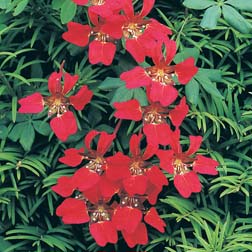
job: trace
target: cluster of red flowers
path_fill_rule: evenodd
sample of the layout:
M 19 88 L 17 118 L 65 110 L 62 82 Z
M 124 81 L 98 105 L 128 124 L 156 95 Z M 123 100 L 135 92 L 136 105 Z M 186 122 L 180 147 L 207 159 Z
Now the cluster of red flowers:
M 189 136 L 190 145 L 187 151 L 183 151 L 180 142 L 180 126 L 187 114 L 189 109 L 185 97 L 181 98 L 174 84 L 186 85 L 198 71 L 191 57 L 178 64 L 171 64 L 176 52 L 176 42 L 167 38 L 171 33 L 170 29 L 153 19 L 145 18 L 154 5 L 154 0 L 144 0 L 142 10 L 138 13 L 134 12 L 132 0 L 73 0 L 78 5 L 88 5 L 88 14 L 92 25 L 84 25 L 73 22 L 68 23 L 68 31 L 63 34 L 64 40 L 79 46 L 85 46 L 89 44 L 89 61 L 93 64 L 100 62 L 108 66 L 112 63 L 116 49 L 116 43 L 121 39 L 126 49 L 138 63 L 143 62 L 147 56 L 152 59 L 153 65 L 147 67 L 137 66 L 129 71 L 122 73 L 120 77 L 126 84 L 127 88 L 145 87 L 149 105 L 141 106 L 138 100 L 134 99 L 123 102 L 114 102 L 115 111 L 114 116 L 120 120 L 113 134 L 92 130 L 85 136 L 83 148 L 78 149 L 74 148 L 66 149 L 64 155 L 59 161 L 71 167 L 79 167 L 73 175 L 60 177 L 52 190 L 61 196 L 66 198 L 57 209 L 56 214 L 62 217 L 64 224 L 78 224 L 88 222 L 91 234 L 100 246 L 104 246 L 108 243 L 117 243 L 119 230 L 129 247 L 133 247 L 138 244 L 146 244 L 148 240 L 146 223 L 161 232 L 165 231 L 166 224 L 159 216 L 154 206 L 163 187 L 168 185 L 168 181 L 163 170 L 173 175 L 175 187 L 182 197 L 188 198 L 193 192 L 200 192 L 202 187 L 197 174 L 217 175 L 218 162 L 208 157 L 203 156 L 196 153 L 200 147 L 202 140 L 202 136 Z M 45 104 L 49 107 L 48 112 L 49 116 L 56 114 L 50 123 L 52 129 L 60 140 L 64 141 L 78 130 L 73 112 L 68 109 L 71 104 L 76 110 L 82 110 L 92 97 L 92 93 L 84 84 L 76 95 L 67 95 L 79 79 L 77 75 L 72 76 L 63 71 L 63 66 L 58 73 L 54 72 L 49 78 L 48 86 L 51 96 L 43 97 L 40 93 L 36 93 L 20 100 L 20 113 L 37 113 L 42 111 Z M 129 156 L 119 151 L 112 154 L 108 154 L 116 137 L 122 119 L 142 122 L 140 132 L 131 136 L 129 144 Z M 153 157 L 157 161 L 153 164 Z M 144 143 L 146 147 L 142 149 Z

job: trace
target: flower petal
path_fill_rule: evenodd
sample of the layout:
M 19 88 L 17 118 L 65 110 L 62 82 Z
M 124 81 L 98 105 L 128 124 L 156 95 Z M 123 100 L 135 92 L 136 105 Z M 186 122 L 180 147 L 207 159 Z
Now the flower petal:
M 135 195 L 136 194 L 141 195 L 145 194 L 147 187 L 148 178 L 144 175 L 134 175 L 136 176 L 131 176 L 123 180 L 123 185 L 126 192 L 131 196 Z
M 62 141 L 66 141 L 70 135 L 75 134 L 77 131 L 77 125 L 76 120 L 73 113 L 70 111 L 65 112 L 62 116 L 53 118 L 50 122 L 50 125 L 53 131 L 58 138 Z
M 84 153 L 84 148 L 77 149 L 73 148 L 69 148 L 64 151 L 64 155 L 66 156 L 61 157 L 58 159 L 60 162 L 72 167 L 78 166 L 82 161 L 83 159 L 83 155 L 80 154 Z
M 193 170 L 196 172 L 203 174 L 213 175 L 217 175 L 218 174 L 218 170 L 217 172 L 216 167 L 220 164 L 217 161 L 207 157 L 205 157 L 201 155 L 197 155 L 196 158 L 196 159 L 193 164 Z
M 55 72 L 54 72 L 49 76 L 48 81 L 48 86 L 49 92 L 53 95 L 57 94 L 62 93 L 62 83 L 61 85 L 62 72 L 60 71 L 59 73 Z
M 136 61 L 137 63 L 141 63 L 145 60 L 146 54 L 146 50 L 144 46 L 137 40 L 139 39 L 127 39 L 125 45 L 126 49 Z
M 200 136 L 189 136 L 190 141 L 190 145 L 188 150 L 185 153 L 185 155 L 189 155 L 188 156 L 193 154 L 199 149 L 202 142 L 202 139 L 204 139 Z
M 158 214 L 158 213 L 154 207 L 151 207 L 147 212 L 145 216 L 144 217 L 144 221 L 159 231 L 159 232 L 164 233 L 165 229 L 164 228 L 166 227 L 166 223 L 162 220 Z
M 81 87 L 81 88 L 76 95 L 72 96 L 69 97 L 70 101 L 70 102 L 74 107 L 77 110 L 83 110 L 86 104 L 89 103 L 93 95 L 93 92 L 89 90 L 87 86 L 85 85 Z
M 173 83 L 166 85 L 164 85 L 158 82 L 152 82 L 150 93 L 150 97 L 152 101 L 156 102 L 160 102 L 162 106 L 166 107 L 167 106 L 168 106 L 175 101 L 178 95 L 178 93 L 177 89 L 173 87 Z
M 164 185 L 168 185 L 168 180 L 160 169 L 156 166 L 153 166 L 147 170 L 146 173 L 145 173 L 151 183 L 154 185 L 161 191 L 161 190 Z
M 59 178 L 58 177 L 57 184 L 51 188 L 52 190 L 58 194 L 63 197 L 67 197 L 71 196 L 71 195 L 75 189 L 76 188 L 72 180 L 72 175 L 71 177 L 67 176 L 63 176 Z
M 130 153 L 131 153 L 133 157 L 135 157 L 139 155 L 140 155 L 141 152 L 140 147 L 140 143 L 143 136 L 142 134 L 133 134 L 130 139 L 129 145 Z
M 64 84 L 62 94 L 64 94 L 64 95 L 68 93 L 74 86 L 78 80 L 79 76 L 77 75 L 72 75 L 66 72 L 63 74 L 64 78 Z
M 155 0 L 144 0 L 143 2 L 143 6 L 141 11 L 139 15 L 139 16 L 143 17 L 147 16 L 154 6 Z
M 191 57 L 176 65 L 175 66 L 175 72 L 178 78 L 178 81 L 182 84 L 187 84 L 193 77 L 198 71 L 198 69 L 195 65 L 194 67 L 194 58 Z
M 174 151 L 172 150 L 158 150 L 156 154 L 158 157 L 160 161 L 160 167 L 168 172 L 168 173 L 173 174 L 174 172 L 173 161 L 174 155 Z
M 89 58 L 89 62 L 92 64 L 102 63 L 107 66 L 111 64 L 114 58 L 114 57 L 116 50 L 116 45 L 110 42 L 104 42 L 93 40 L 89 45 L 89 54 L 88 52 Z
M 20 113 L 38 113 L 42 112 L 44 108 L 44 104 L 42 95 L 39 93 L 35 93 L 33 94 L 23 98 L 19 99 L 18 102 L 21 106 L 18 111 Z
M 100 132 L 95 130 L 91 130 L 91 132 L 90 130 L 86 136 L 85 135 L 84 143 L 86 147 L 88 150 L 89 151 L 91 151 L 91 143 L 93 139 L 94 139 L 96 135 L 100 134 Z
M 79 5 L 84 5 L 88 4 L 89 1 L 87 0 L 72 0 L 73 2 Z
M 117 232 L 112 222 L 110 221 L 101 221 L 103 222 L 91 223 L 89 229 L 90 229 L 90 233 L 93 237 L 98 245 L 100 246 L 104 246 L 108 243 L 112 243 L 114 244 L 117 242 L 118 238 Z
M 131 120 L 138 121 L 142 119 L 142 113 L 140 104 L 138 100 L 134 99 L 131 100 L 123 102 L 117 102 L 113 103 L 113 107 L 114 106 L 116 110 L 114 114 L 115 117 L 121 119 Z
M 56 215 L 59 216 L 63 217 L 62 220 L 64 223 L 65 224 L 79 224 L 84 223 L 89 221 L 89 216 L 87 210 L 86 203 L 85 205 L 84 201 L 72 198 L 68 198 L 67 200 L 66 198 L 56 210 Z
M 113 141 L 116 137 L 116 135 L 114 134 L 108 134 L 107 132 L 103 131 L 100 134 L 100 135 L 97 146 L 97 153 L 102 156 L 108 151 L 111 146 Z
M 126 85 L 126 87 L 130 89 L 132 88 L 136 88 L 149 85 L 151 84 L 151 80 L 150 78 L 145 71 L 145 69 L 139 66 L 137 66 L 131 70 L 124 72 L 120 75 L 121 80 L 125 81 Z
M 186 198 L 190 197 L 191 193 L 195 192 L 196 193 L 200 192 L 202 187 L 198 177 L 196 173 L 192 171 L 190 172 L 188 172 L 182 175 L 175 175 L 174 180 L 174 184 L 180 195 Z
M 74 22 L 70 22 L 67 24 L 68 30 L 68 31 L 63 33 L 62 36 L 63 39 L 66 40 L 66 41 L 78 46 L 83 47 L 87 45 L 89 41 L 89 37 L 91 30 L 90 26 L 88 25 L 84 25 Z

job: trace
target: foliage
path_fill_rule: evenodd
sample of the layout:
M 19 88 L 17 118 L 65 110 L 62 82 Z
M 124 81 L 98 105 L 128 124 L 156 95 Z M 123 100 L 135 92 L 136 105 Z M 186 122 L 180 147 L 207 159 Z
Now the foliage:
M 122 239 L 117 244 L 99 248 L 89 233 L 86 225 L 64 225 L 55 214 L 55 209 L 63 200 L 50 189 L 60 176 L 73 174 L 76 169 L 67 167 L 57 161 L 65 149 L 73 147 L 81 147 L 85 135 L 90 129 L 112 131 L 116 123 L 111 105 L 115 101 L 121 101 L 137 98 L 144 107 L 147 103 L 146 96 L 142 89 L 126 89 L 119 77 L 120 73 L 137 65 L 122 48 L 111 66 L 90 65 L 87 58 L 87 49 L 74 46 L 64 41 L 61 36 L 66 29 L 66 23 L 71 20 L 87 23 L 86 8 L 74 4 L 69 0 L 60 1 L 54 0 L 1 0 L 0 5 L 0 204 L 0 246 L 4 252 L 21 251 L 53 252 L 70 251 L 130 251 Z M 185 88 L 184 92 L 190 105 L 190 111 L 182 126 L 182 142 L 186 143 L 188 135 L 202 135 L 204 140 L 199 153 L 210 155 L 220 163 L 218 177 L 200 177 L 204 187 L 201 193 L 195 194 L 188 199 L 182 199 L 171 184 L 162 191 L 157 207 L 167 225 L 165 233 L 161 234 L 150 227 L 150 241 L 148 245 L 135 247 L 132 251 L 203 251 L 236 252 L 252 250 L 251 237 L 251 213 L 252 205 L 250 195 L 252 188 L 252 152 L 251 148 L 252 132 L 252 105 L 252 60 L 252 9 L 250 1 L 234 0 L 222 1 L 204 0 L 198 1 L 194 0 L 176 1 L 157 0 L 150 16 L 169 26 L 173 33 L 171 37 L 177 42 L 179 52 L 174 62 L 179 62 L 189 56 L 194 56 L 200 70 Z M 78 85 L 86 84 L 94 93 L 94 97 L 85 110 L 76 112 L 78 128 L 78 134 L 70 137 L 67 142 L 61 142 L 50 131 L 47 117 L 44 112 L 38 115 L 21 115 L 17 113 L 18 99 L 38 91 L 44 95 L 48 95 L 46 82 L 49 74 L 56 70 L 64 59 L 66 71 L 80 75 Z M 112 150 L 127 150 L 129 136 L 138 130 L 138 124 L 124 121 L 120 130 L 118 138 Z M 141 6 L 142 1 L 134 1 L 137 7 Z

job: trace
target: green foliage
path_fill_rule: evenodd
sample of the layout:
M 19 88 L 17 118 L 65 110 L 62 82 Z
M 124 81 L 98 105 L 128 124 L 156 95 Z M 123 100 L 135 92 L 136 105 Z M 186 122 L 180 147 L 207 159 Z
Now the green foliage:
M 148 103 L 142 88 L 127 90 L 119 77 L 120 72 L 133 68 L 136 63 L 128 59 L 124 51 L 120 51 L 112 67 L 91 66 L 87 59 L 87 48 L 78 48 L 65 42 L 61 37 L 66 28 L 66 23 L 72 19 L 87 24 L 85 7 L 78 7 L 69 0 L 60 1 L 56 0 L 0 0 L 0 248 L 5 252 L 20 251 L 51 252 L 74 251 L 130 251 L 122 240 L 115 246 L 98 247 L 88 232 L 87 225 L 63 225 L 55 214 L 55 210 L 62 200 L 51 189 L 59 177 L 73 174 L 76 169 L 60 164 L 57 160 L 66 148 L 83 146 L 83 138 L 90 129 L 105 130 L 112 133 L 115 125 L 112 102 L 137 98 L 143 107 Z M 200 178 L 203 185 L 202 192 L 187 199 L 182 199 L 174 189 L 173 182 L 161 192 L 158 210 L 167 224 L 164 235 L 150 228 L 149 245 L 136 247 L 133 251 L 154 251 L 189 252 L 205 251 L 232 252 L 251 251 L 251 227 L 252 153 L 251 147 L 252 133 L 252 66 L 251 1 L 241 0 L 216 1 L 210 0 L 196 0 L 176 1 L 156 0 L 155 7 L 150 16 L 169 26 L 173 32 L 172 37 L 178 44 L 178 53 L 174 62 L 179 62 L 190 56 L 194 57 L 200 70 L 190 83 L 178 89 L 186 95 L 191 110 L 181 128 L 183 141 L 190 134 L 203 136 L 204 140 L 199 152 L 210 156 L 219 162 L 219 176 Z M 69 138 L 65 143 L 59 142 L 49 129 L 46 111 L 37 115 L 21 115 L 17 113 L 19 99 L 36 91 L 48 96 L 47 79 L 50 73 L 56 70 L 64 59 L 67 72 L 79 74 L 77 89 L 86 83 L 94 93 L 94 98 L 84 111 L 76 113 L 78 124 L 78 134 Z M 111 151 L 128 149 L 127 140 L 132 133 L 138 131 L 138 123 L 123 122 L 119 138 Z M 136 0 L 136 6 L 142 2 Z

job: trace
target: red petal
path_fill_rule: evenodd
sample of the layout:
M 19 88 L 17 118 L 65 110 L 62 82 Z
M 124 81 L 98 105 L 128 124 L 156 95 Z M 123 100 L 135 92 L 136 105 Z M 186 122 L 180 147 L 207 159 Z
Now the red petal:
M 180 142 L 180 131 L 177 127 L 175 131 L 171 131 L 170 138 L 170 143 L 169 143 L 171 147 L 172 150 L 176 153 L 180 153 L 182 152 Z
M 150 78 L 142 67 L 138 66 L 129 71 L 123 72 L 120 76 L 121 80 L 125 81 L 126 85 L 127 88 L 132 89 L 130 88 L 135 88 L 143 86 L 146 86 L 151 84 L 151 80 Z
M 66 197 L 71 196 L 71 195 L 75 189 L 76 188 L 72 182 L 72 177 L 65 176 L 61 176 L 63 177 L 58 178 L 57 183 L 57 185 L 53 186 L 51 189 L 58 194 L 63 197 Z
M 66 141 L 70 135 L 75 134 L 77 131 L 77 125 L 76 120 L 73 113 L 70 111 L 65 112 L 62 116 L 53 118 L 50 122 L 50 125 L 53 131 L 58 138 L 62 141 Z
M 164 185 L 168 185 L 168 180 L 160 169 L 156 166 L 153 166 L 147 170 L 146 173 L 145 173 L 151 183 L 157 187 L 157 188 L 161 190 Z
M 69 199 L 65 199 L 62 203 L 56 210 L 56 214 L 57 216 L 61 216 L 63 217 L 62 221 L 66 224 L 79 224 L 84 223 L 89 221 L 89 217 L 86 206 L 84 202 L 80 200 L 72 198 L 67 198 Z
M 143 127 L 143 131 L 146 136 L 148 144 L 156 146 L 159 144 L 164 145 L 168 145 L 170 142 L 170 137 L 171 131 L 169 125 L 165 123 L 161 123 L 163 124 L 145 124 Z
M 89 90 L 87 86 L 85 85 L 81 87 L 81 88 L 76 95 L 72 96 L 69 97 L 70 101 L 70 102 L 74 107 L 77 110 L 83 110 L 86 104 L 89 103 L 93 95 L 93 92 Z
M 79 5 L 84 5 L 88 4 L 89 1 L 87 0 L 72 0 L 73 2 Z
M 165 229 L 164 228 L 166 227 L 166 223 L 162 220 L 158 214 L 158 213 L 154 207 L 151 207 L 149 211 L 148 211 L 144 217 L 144 221 L 159 231 L 159 232 L 164 233 Z
M 145 160 L 149 159 L 150 158 L 154 155 L 155 155 L 158 149 L 158 146 L 156 145 L 147 144 L 147 146 L 142 156 L 142 159 Z
M 72 178 L 72 180 L 74 184 L 78 190 L 83 191 L 87 190 L 97 185 L 101 178 L 98 174 L 89 170 L 88 168 L 84 167 L 79 169 L 75 172 L 75 173 Z
M 116 50 L 116 48 L 115 44 L 108 42 L 104 42 L 93 40 L 89 45 L 89 62 L 92 64 L 102 63 L 105 65 L 111 65 L 112 61 L 113 61 Z
M 89 152 L 91 149 L 91 143 L 93 139 L 94 139 L 96 135 L 100 134 L 100 132 L 95 130 L 92 130 L 85 136 L 84 143 Z
M 141 152 L 140 147 L 140 143 L 143 136 L 142 134 L 136 135 L 138 134 L 133 134 L 130 139 L 129 145 L 130 153 L 131 153 L 133 157 L 135 157 L 139 155 L 140 155 Z
M 68 30 L 68 31 L 63 33 L 62 36 L 62 38 L 68 42 L 69 42 L 78 46 L 83 47 L 87 45 L 89 41 L 89 37 L 91 30 L 90 26 L 88 25 L 84 25 L 74 22 L 70 22 L 67 24 Z
M 106 132 L 102 131 L 100 134 L 100 137 L 98 141 L 97 148 L 97 152 L 102 156 L 108 151 L 111 146 L 113 141 L 116 137 L 116 135 L 114 134 L 109 134 Z
M 125 0 L 123 1 L 123 5 L 122 7 L 124 12 L 128 19 L 133 18 L 134 16 L 134 8 L 131 0 Z
M 146 54 L 146 50 L 144 46 L 137 40 L 139 39 L 127 39 L 125 44 L 126 48 L 126 49 L 131 55 L 138 63 L 142 63 L 145 59 Z
M 190 145 L 188 150 L 185 153 L 185 155 L 189 155 L 188 156 L 193 154 L 199 149 L 202 142 L 202 137 L 200 136 L 189 136 L 190 141 Z
M 165 61 L 167 65 L 169 65 L 173 59 L 176 53 L 176 42 L 172 40 L 167 40 L 165 43 L 166 53 L 166 57 Z
M 20 113 L 40 113 L 44 108 L 43 98 L 41 94 L 39 93 L 35 93 L 33 94 L 28 96 L 20 99 L 19 100 L 18 102 L 21 106 L 18 111 Z
M 164 85 L 158 82 L 153 82 L 151 86 L 150 97 L 152 101 L 156 102 L 160 102 L 163 107 L 164 105 L 164 107 L 168 106 L 175 101 L 178 95 L 178 91 L 173 87 L 173 83 L 172 83 L 168 85 Z
M 111 9 L 109 7 L 107 3 L 106 5 L 106 1 L 104 4 L 100 5 L 93 5 L 88 8 L 88 12 L 90 15 L 90 12 L 94 13 L 102 17 L 108 17 L 113 15 L 113 13 Z
M 132 248 L 138 244 L 144 245 L 148 243 L 148 237 L 146 225 L 144 223 L 140 223 L 136 229 L 134 233 L 129 233 L 124 230 L 123 229 L 122 234 L 127 244 L 130 248 Z
M 119 205 L 115 211 L 112 220 L 118 230 L 123 230 L 127 232 L 128 233 L 134 233 L 137 227 L 140 223 L 142 219 L 142 213 L 139 209 L 130 207 L 120 207 Z
M 186 116 L 189 110 L 189 108 L 187 104 L 186 105 L 186 101 L 185 97 L 183 97 L 180 102 L 174 109 L 169 112 L 169 116 L 174 126 L 179 127 Z
M 100 196 L 101 196 L 105 198 L 110 198 L 116 194 L 119 190 L 119 184 L 113 181 L 111 181 L 104 176 L 102 176 L 100 182 L 99 180 Z
M 123 185 L 126 192 L 131 196 L 135 195 L 136 194 L 141 195 L 145 194 L 147 186 L 148 179 L 147 178 L 145 175 L 136 175 L 134 176 L 130 176 L 130 177 L 123 180 Z
M 131 100 L 123 102 L 117 102 L 113 103 L 113 105 L 117 111 L 114 114 L 115 117 L 120 119 L 124 119 L 138 121 L 142 119 L 142 114 L 141 107 L 138 100 L 134 99 Z
M 148 200 L 151 205 L 155 205 L 157 201 L 158 196 L 160 192 L 160 189 L 157 189 L 157 187 L 150 183 L 149 184 L 146 192 L 147 198 Z
M 105 246 L 108 242 L 111 243 L 115 244 L 116 243 L 118 239 L 117 232 L 112 222 L 110 221 L 104 221 L 102 222 L 94 223 L 90 225 L 89 230 L 90 228 L 90 232 L 93 237 L 98 245 L 101 246 Z
M 178 81 L 182 84 L 187 84 L 198 71 L 198 69 L 195 65 L 194 67 L 194 58 L 191 57 L 176 65 L 175 66 L 175 72 L 178 78 Z
M 198 177 L 196 173 L 192 171 L 181 175 L 175 175 L 174 180 L 174 184 L 176 188 L 182 197 L 186 198 L 190 197 L 191 193 L 195 192 L 196 193 L 200 192 L 202 187 Z
M 56 73 L 58 72 L 53 72 L 49 77 L 48 82 L 48 86 L 49 92 L 53 95 L 55 95 L 57 93 L 62 93 L 62 83 L 61 85 L 62 72 Z
M 158 157 L 160 161 L 160 167 L 165 170 L 171 174 L 175 173 L 174 172 L 173 162 L 174 156 L 174 151 L 172 150 L 158 150 L 156 154 Z
M 130 176 L 129 166 L 130 164 L 130 158 L 120 152 L 117 152 L 116 154 L 111 157 L 106 158 L 107 166 L 106 175 L 110 180 L 115 181 L 123 179 Z
M 143 17 L 147 16 L 152 9 L 154 5 L 155 1 L 156 0 L 144 0 L 143 2 L 143 6 L 141 11 L 139 15 L 139 16 Z
M 64 74 L 64 85 L 63 89 L 62 94 L 67 94 L 74 86 L 78 80 L 79 76 L 77 75 L 72 75 L 66 72 Z
M 201 155 L 197 155 L 196 157 L 196 161 L 193 164 L 193 170 L 196 172 L 203 174 L 213 175 L 217 175 L 218 174 L 218 170 L 217 172 L 216 167 L 220 164 L 217 161 L 207 157 L 205 157 Z
M 71 149 L 66 149 L 64 152 L 64 156 L 60 158 L 59 159 L 60 162 L 72 167 L 78 166 L 82 161 L 83 160 L 83 156 L 80 154 L 84 153 L 84 148 L 77 149 L 73 148 L 69 148 Z

